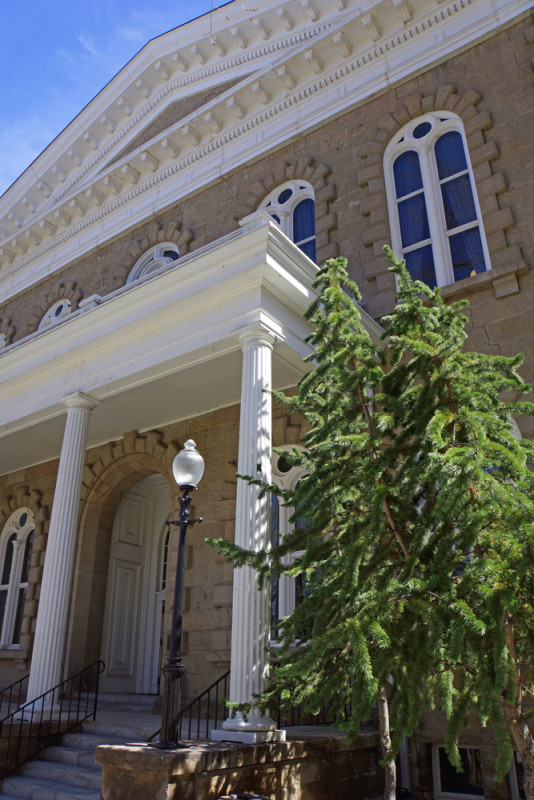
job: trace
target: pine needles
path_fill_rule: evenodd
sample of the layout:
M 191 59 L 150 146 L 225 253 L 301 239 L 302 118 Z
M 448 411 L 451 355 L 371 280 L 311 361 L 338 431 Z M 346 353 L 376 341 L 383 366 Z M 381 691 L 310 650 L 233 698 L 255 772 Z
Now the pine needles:
M 520 396 L 530 390 L 518 373 L 522 357 L 508 358 L 465 351 L 465 300 L 446 305 L 439 292 L 411 279 L 403 264 L 387 251 L 398 285 L 398 304 L 387 320 L 385 348 L 373 344 L 354 300 L 361 299 L 357 288 L 347 276 L 345 259 L 330 260 L 317 274 L 317 297 L 306 314 L 315 327 L 311 336 L 313 370 L 301 380 L 296 397 L 274 396 L 311 425 L 298 450 L 290 454 L 291 463 L 308 471 L 294 491 L 284 493 L 283 503 L 295 509 L 302 524 L 267 553 L 253 555 L 220 541 L 219 548 L 238 565 L 246 562 L 259 568 L 261 578 L 304 575 L 313 586 L 290 616 L 280 621 L 279 635 L 282 646 L 269 689 L 259 700 L 260 705 L 301 703 L 313 714 L 326 702 L 333 715 L 353 737 L 377 701 L 381 687 L 388 687 L 393 750 L 413 731 L 425 704 L 435 702 L 448 717 L 446 749 L 452 763 L 461 768 L 457 744 L 459 731 L 471 707 L 477 709 L 483 724 L 490 717 L 500 746 L 497 773 L 502 778 L 508 768 L 511 751 L 507 711 L 523 714 L 522 697 L 530 689 L 519 678 L 519 665 L 534 657 L 534 575 L 534 506 L 533 443 L 515 439 L 509 415 L 532 413 L 532 404 L 501 401 L 502 394 Z M 530 751 L 534 760 L 534 744 L 527 725 Z M 299 553 L 289 567 L 286 555 Z

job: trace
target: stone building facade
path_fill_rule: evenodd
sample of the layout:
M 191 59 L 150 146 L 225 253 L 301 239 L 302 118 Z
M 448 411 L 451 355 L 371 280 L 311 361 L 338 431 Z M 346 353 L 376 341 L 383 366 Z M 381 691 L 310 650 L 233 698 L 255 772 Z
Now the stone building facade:
M 268 508 L 234 474 L 253 471 L 271 478 L 271 447 L 297 444 L 302 423 L 268 401 L 262 388 L 291 388 L 304 373 L 308 327 L 302 316 L 313 295 L 314 264 L 344 254 L 363 295 L 363 311 L 369 331 L 378 339 L 381 319 L 395 303 L 395 285 L 381 250 L 389 242 L 418 269 L 432 270 L 420 255 L 433 247 L 435 276 L 446 298 L 469 298 L 469 348 L 506 355 L 524 352 L 523 378 L 534 380 L 533 69 L 534 20 L 525 0 L 336 0 L 258 0 L 252 13 L 236 2 L 149 42 L 15 183 L 0 200 L 0 617 L 0 679 L 4 685 L 29 671 L 33 696 L 102 655 L 106 663 L 104 690 L 158 694 L 160 662 L 170 625 L 177 541 L 174 529 L 167 542 L 165 520 L 177 513 L 177 489 L 171 473 L 172 460 L 187 438 L 195 439 L 207 470 L 193 501 L 206 522 L 191 529 L 188 542 L 184 653 L 188 668 L 186 693 L 191 698 L 232 665 L 232 700 L 248 700 L 264 679 L 270 597 L 255 590 L 253 576 L 235 579 L 232 570 L 203 540 L 220 535 L 254 547 L 269 541 Z M 439 783 L 440 724 L 428 719 L 412 749 L 412 778 L 444 798 L 450 791 Z M 465 161 L 446 177 L 432 173 L 437 143 L 447 135 Z M 402 190 L 398 157 L 417 151 L 422 167 L 421 185 Z M 488 756 L 482 766 L 486 796 L 515 796 L 514 777 L 508 787 L 491 784 Z M 410 220 L 425 195 L 428 230 L 415 230 Z M 464 747 L 487 754 L 488 741 L 471 728 Z M 518 435 L 533 437 L 534 420 L 517 418 Z M 453 187 L 471 186 L 471 213 Z

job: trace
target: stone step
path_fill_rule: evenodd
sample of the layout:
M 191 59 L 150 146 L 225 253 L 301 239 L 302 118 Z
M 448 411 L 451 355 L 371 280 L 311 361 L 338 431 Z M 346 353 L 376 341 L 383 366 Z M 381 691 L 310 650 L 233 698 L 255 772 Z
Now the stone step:
M 65 764 L 71 767 L 80 767 L 88 769 L 92 769 L 98 772 L 100 771 L 94 762 L 95 750 L 94 743 L 91 741 L 91 746 L 87 749 L 69 747 L 60 745 L 56 746 L 51 746 L 42 751 L 37 757 L 37 759 Z
M 127 743 L 142 743 L 159 728 L 160 718 L 147 710 L 150 704 L 145 696 L 140 704 L 144 706 L 143 712 L 126 712 L 118 708 L 99 710 L 97 719 L 83 722 L 80 732 L 65 734 L 60 744 L 52 746 L 43 751 L 33 760 L 23 766 L 19 775 L 5 778 L 0 789 L 0 800 L 100 800 L 101 770 L 94 762 L 95 748 L 101 744 L 119 745 Z M 193 730 L 191 738 L 196 738 Z
M 18 800 L 100 800 L 100 790 L 96 791 L 93 789 L 87 790 L 59 784 L 34 777 L 16 776 L 4 778 L 2 790 L 7 797 L 14 797 Z M 0 798 L 4 797 L 0 793 Z
M 101 774 L 99 770 L 88 769 L 80 767 L 73 769 L 68 764 L 43 760 L 39 759 L 28 762 L 22 767 L 22 774 L 24 778 L 35 778 L 48 781 L 70 787 L 81 788 L 87 790 L 96 790 L 100 789 L 101 783 Z
M 82 724 L 82 733 L 101 738 L 111 738 L 117 740 L 122 740 L 123 743 L 128 742 L 143 742 L 159 728 L 159 721 L 154 726 L 150 724 L 138 724 L 127 725 L 119 723 L 115 724 L 97 720 L 96 721 L 86 722 Z
M 127 743 L 125 738 L 117 737 L 111 735 L 107 736 L 102 735 L 97 737 L 88 733 L 71 733 L 65 734 L 62 738 L 62 745 L 68 749 L 85 751 L 90 750 L 94 753 L 96 746 L 100 744 L 109 744 L 115 745 Z
M 99 700 L 99 711 L 116 711 L 126 713 L 152 714 L 152 707 L 148 708 L 143 705 L 139 705 L 132 701 L 125 701 L 124 703 L 108 704 L 103 704 L 101 705 Z
M 99 693 L 98 698 L 98 710 L 113 711 L 124 711 L 132 713 L 143 713 L 150 714 L 153 712 L 155 705 L 159 705 L 161 702 L 160 698 L 156 695 L 121 694 L 115 693 Z M 94 695 L 89 695 L 90 703 L 94 699 Z

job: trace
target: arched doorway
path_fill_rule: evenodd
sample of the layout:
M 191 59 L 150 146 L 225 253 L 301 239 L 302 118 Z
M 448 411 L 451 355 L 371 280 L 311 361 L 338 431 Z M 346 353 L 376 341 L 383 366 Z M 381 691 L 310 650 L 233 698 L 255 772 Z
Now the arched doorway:
M 158 694 L 167 545 L 166 534 L 171 500 L 167 481 L 160 475 L 151 475 L 138 482 L 121 501 L 113 523 L 106 596 L 102 645 L 102 658 L 107 666 L 101 680 L 102 692 Z

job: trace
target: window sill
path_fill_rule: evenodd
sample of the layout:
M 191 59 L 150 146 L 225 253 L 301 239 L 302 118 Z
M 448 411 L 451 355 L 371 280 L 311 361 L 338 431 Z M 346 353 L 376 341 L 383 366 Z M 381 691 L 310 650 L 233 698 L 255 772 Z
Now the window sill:
M 517 264 L 509 265 L 504 265 L 448 285 L 441 288 L 441 293 L 444 298 L 449 299 L 458 299 L 466 294 L 473 293 L 486 288 L 490 282 L 493 286 L 496 298 L 500 298 L 520 292 L 519 288 L 518 277 L 526 273 L 528 269 L 524 262 Z
M 0 660 L 5 659 L 18 659 L 22 658 L 25 659 L 29 656 L 26 650 L 21 650 L 19 646 L 0 646 Z

